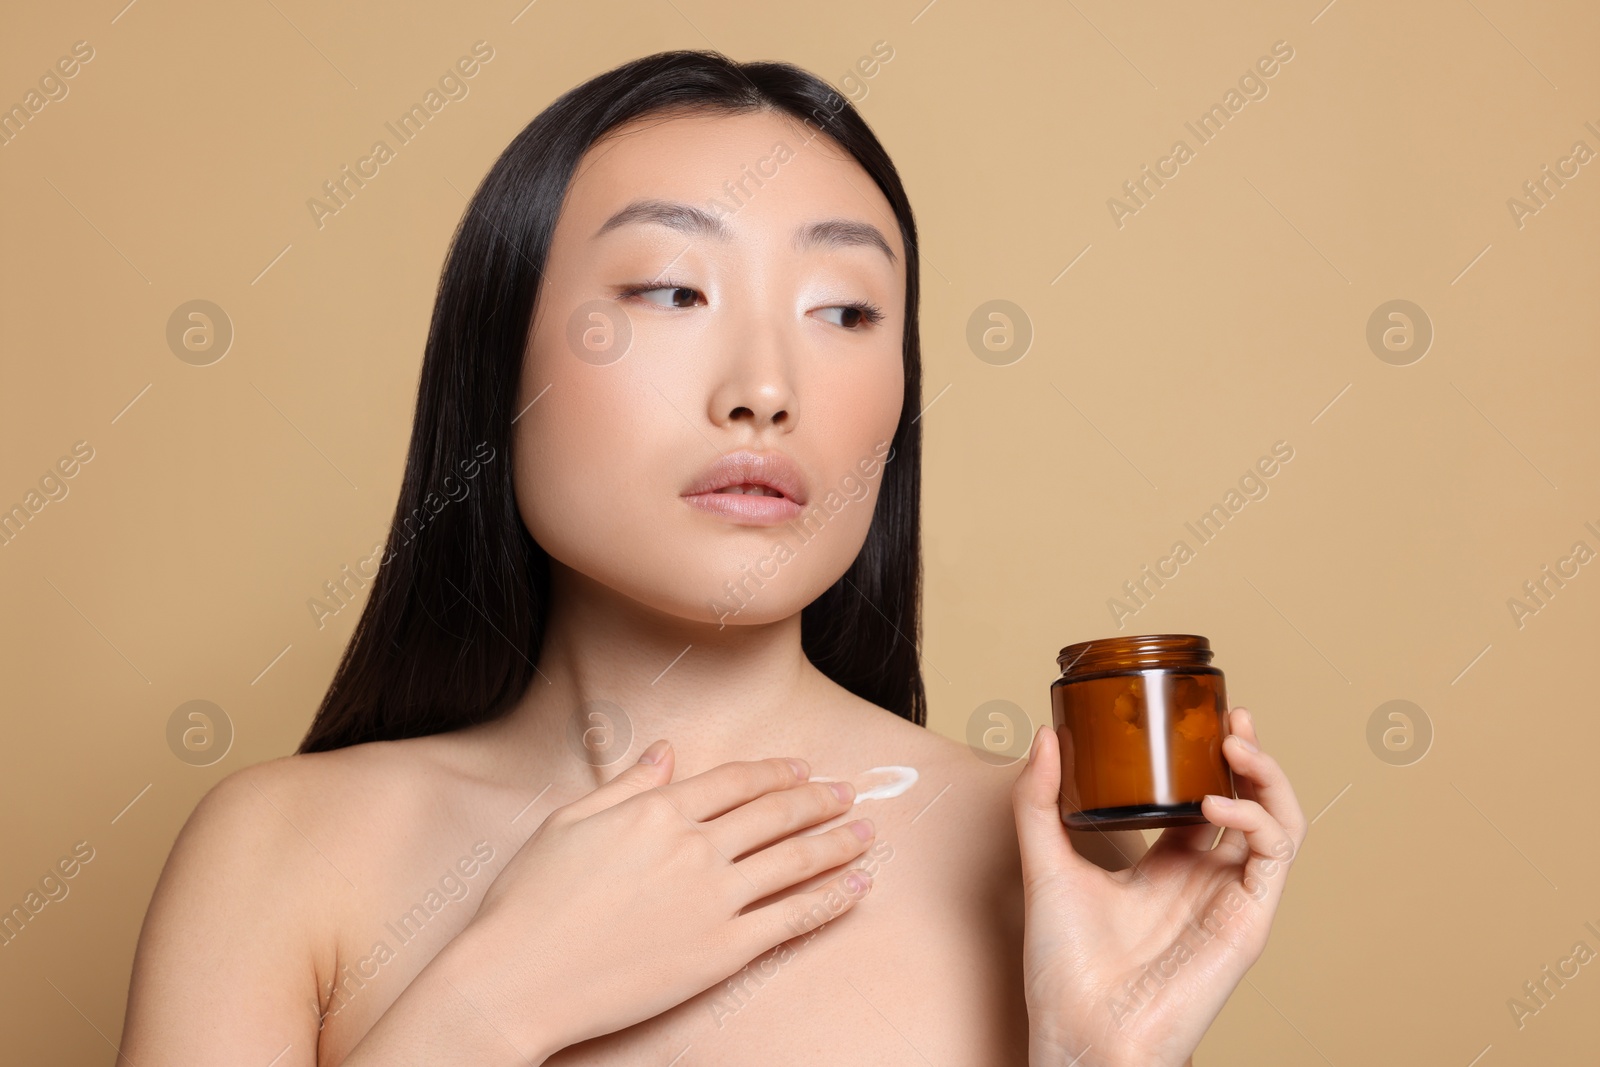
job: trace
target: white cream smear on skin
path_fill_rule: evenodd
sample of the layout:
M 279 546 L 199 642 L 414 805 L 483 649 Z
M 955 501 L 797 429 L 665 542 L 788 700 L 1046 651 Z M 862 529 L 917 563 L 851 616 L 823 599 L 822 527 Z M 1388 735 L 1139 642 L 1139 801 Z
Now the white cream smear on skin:
M 824 822 L 798 832 L 795 836 L 807 836 L 827 831 L 854 818 L 853 806 L 864 800 L 886 799 L 902 795 L 918 780 L 919 774 L 915 768 L 902 765 L 892 765 L 872 768 L 849 780 L 856 789 L 851 810 Z M 830 782 L 839 780 L 824 776 L 812 776 L 807 780 L 814 782 Z

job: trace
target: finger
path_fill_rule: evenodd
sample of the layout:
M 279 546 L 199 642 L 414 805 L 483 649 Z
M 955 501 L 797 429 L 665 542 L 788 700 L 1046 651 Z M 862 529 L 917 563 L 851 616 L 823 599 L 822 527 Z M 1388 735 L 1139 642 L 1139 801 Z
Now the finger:
M 669 741 L 661 738 L 648 747 L 637 762 L 594 790 L 557 810 L 572 818 L 583 818 L 603 810 L 631 797 L 671 782 L 674 766 L 674 753 Z
M 1291 834 L 1297 848 L 1304 839 L 1308 826 L 1296 795 L 1283 769 L 1276 760 L 1253 744 L 1253 739 L 1240 732 L 1223 741 L 1223 750 L 1233 771 L 1240 796 L 1257 801 Z
M 736 858 L 850 810 L 854 806 L 855 792 L 850 782 L 803 782 L 793 787 L 764 794 L 702 825 L 702 830 L 722 854 Z
M 1228 737 L 1240 737 L 1259 748 L 1260 744 L 1255 728 L 1254 716 L 1244 707 L 1234 707 L 1229 713 L 1227 719 L 1227 733 L 1222 740 L 1224 754 L 1228 753 L 1229 749 Z M 1254 793 L 1254 785 L 1249 779 L 1236 777 L 1234 781 L 1235 795 L 1250 799 L 1257 799 Z
M 783 942 L 812 931 L 850 910 L 871 891 L 872 879 L 866 871 L 854 869 L 843 873 L 814 889 L 796 893 L 770 904 L 750 910 L 734 920 L 739 957 L 746 961 Z
M 741 898 L 741 906 L 756 902 L 856 858 L 868 848 L 876 833 L 870 819 L 858 819 L 821 834 L 789 838 L 755 852 L 734 864 L 748 886 L 749 892 Z
M 1248 873 L 1259 866 L 1258 860 L 1271 860 L 1275 871 L 1292 859 L 1295 849 L 1291 836 L 1262 805 L 1255 801 L 1207 795 L 1202 802 L 1202 811 L 1210 821 L 1226 828 L 1222 839 L 1212 851 L 1213 856 L 1225 863 L 1246 865 Z
M 810 770 L 806 761 L 796 758 L 771 758 L 757 761 L 730 761 L 666 787 L 662 790 L 677 808 L 689 819 L 700 822 L 716 819 L 760 796 L 806 783 Z
M 1246 799 L 1257 800 L 1255 785 L 1250 779 L 1233 770 L 1231 757 L 1236 748 L 1228 742 L 1228 737 L 1237 735 L 1260 747 L 1253 715 L 1248 709 L 1241 706 L 1232 708 L 1227 717 L 1227 732 L 1222 741 L 1222 749 L 1230 765 L 1230 778 L 1235 796 Z M 1219 842 L 1227 842 L 1231 851 L 1244 847 L 1242 835 L 1235 831 L 1223 835 Z
M 1253 715 L 1247 708 L 1241 706 L 1233 708 L 1230 718 L 1230 733 L 1244 735 L 1248 741 L 1260 747 L 1261 742 L 1256 729 L 1256 725 Z
M 1036 733 L 1029 760 L 1013 786 L 1012 799 L 1020 850 L 1024 887 L 1031 887 L 1058 877 L 1078 879 L 1105 872 L 1077 853 L 1069 840 L 1059 809 L 1061 774 L 1060 750 L 1054 729 L 1042 725 Z

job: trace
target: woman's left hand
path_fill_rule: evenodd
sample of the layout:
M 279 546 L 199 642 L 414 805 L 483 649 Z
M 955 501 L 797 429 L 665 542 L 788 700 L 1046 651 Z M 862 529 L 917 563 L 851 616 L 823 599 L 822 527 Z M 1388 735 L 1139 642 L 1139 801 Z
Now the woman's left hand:
M 1021 853 L 1026 911 L 1024 965 L 1032 1066 L 1183 1065 L 1242 978 L 1263 950 L 1290 866 L 1308 830 L 1295 794 L 1277 761 L 1259 749 L 1252 715 L 1236 707 L 1223 746 L 1241 799 L 1207 797 L 1201 805 L 1208 824 L 1166 828 L 1148 852 L 1129 868 L 1110 872 L 1084 858 L 1073 848 L 1058 810 L 1061 768 L 1057 735 L 1047 726 L 1036 733 L 1030 760 L 1012 790 Z M 1219 825 L 1225 829 L 1214 848 L 1207 848 Z

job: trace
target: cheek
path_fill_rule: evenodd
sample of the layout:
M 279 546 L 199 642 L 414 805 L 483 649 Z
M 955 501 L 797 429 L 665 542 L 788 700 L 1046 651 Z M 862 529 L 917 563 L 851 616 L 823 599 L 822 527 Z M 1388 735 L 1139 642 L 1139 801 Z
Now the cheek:
M 531 536 L 555 560 L 599 584 L 656 609 L 684 618 L 715 621 L 707 609 L 710 591 L 723 585 L 723 570 L 737 569 L 722 545 L 687 524 L 696 517 L 679 497 L 686 458 L 691 468 L 715 458 L 715 450 L 689 427 L 648 381 L 619 368 L 565 368 L 556 363 L 547 373 L 550 390 L 518 425 L 515 464 L 517 508 Z
M 653 445 L 647 411 L 641 411 L 639 391 L 647 385 L 632 381 L 626 365 L 594 365 L 579 358 L 568 348 L 569 316 L 564 312 L 551 318 L 540 314 L 524 370 L 521 405 L 537 399 L 516 424 L 515 450 L 517 505 L 531 536 L 556 559 L 578 568 L 576 556 L 582 546 L 615 531 L 614 517 L 626 516 L 628 500 L 637 494 L 642 473 L 634 460 Z M 543 297 L 549 307 L 566 308 L 571 300 L 558 286 Z
M 858 481 L 868 482 L 874 499 L 881 483 L 882 456 L 888 451 L 879 444 L 893 439 L 904 402 L 904 372 L 897 353 L 880 357 L 853 375 L 833 381 L 816 395 L 827 397 L 826 406 L 814 403 L 808 414 L 816 420 L 814 441 L 825 442 L 827 486 L 847 495 L 851 490 L 847 479 L 853 474 Z M 862 474 L 862 467 L 876 465 L 878 474 L 867 480 Z
M 807 435 L 815 448 L 820 478 L 807 507 L 809 522 L 802 532 L 821 531 L 804 542 L 792 569 L 817 596 L 850 567 L 866 538 L 881 489 L 885 465 L 883 461 L 899 421 L 904 390 L 904 376 L 898 351 L 874 362 L 867 370 L 834 380 L 827 389 L 814 391 L 813 396 L 827 398 L 826 404 L 814 401 L 804 416 L 812 422 Z M 870 478 L 863 474 L 864 468 L 874 472 Z
M 519 510 L 533 538 L 556 558 L 573 566 L 587 552 L 603 551 L 614 542 L 627 542 L 667 486 L 650 464 L 670 452 L 671 445 L 660 436 L 658 422 L 651 417 L 650 404 L 618 376 L 600 378 L 603 368 L 583 368 L 587 373 L 557 375 L 548 393 L 519 425 L 516 478 Z

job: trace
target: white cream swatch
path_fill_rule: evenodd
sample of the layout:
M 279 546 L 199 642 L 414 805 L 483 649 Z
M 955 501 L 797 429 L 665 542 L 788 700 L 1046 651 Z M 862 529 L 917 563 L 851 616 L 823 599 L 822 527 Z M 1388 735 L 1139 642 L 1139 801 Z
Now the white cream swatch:
M 902 765 L 891 765 L 872 768 L 850 779 L 856 791 L 852 809 L 824 822 L 798 832 L 795 836 L 807 836 L 824 832 L 855 818 L 853 809 L 855 804 L 865 800 L 886 799 L 898 796 L 906 792 L 918 779 L 919 775 L 915 768 Z M 807 780 L 815 782 L 830 782 L 839 780 L 824 776 L 812 776 Z
M 850 780 L 856 789 L 855 801 L 890 798 L 902 794 L 918 780 L 919 775 L 915 768 L 899 765 L 872 768 Z M 809 781 L 831 782 L 837 779 L 821 776 L 812 776 Z

